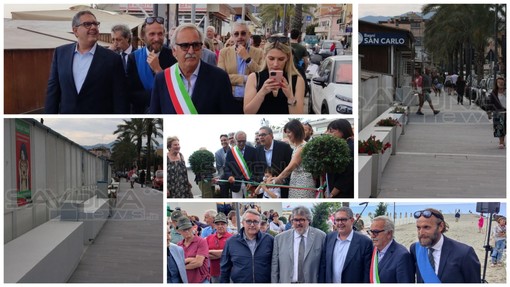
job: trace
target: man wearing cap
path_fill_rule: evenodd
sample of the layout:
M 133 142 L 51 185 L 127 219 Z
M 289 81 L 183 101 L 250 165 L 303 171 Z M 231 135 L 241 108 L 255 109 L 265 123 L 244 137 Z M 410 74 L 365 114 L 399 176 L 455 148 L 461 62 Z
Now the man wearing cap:
M 179 217 L 177 224 L 177 229 L 183 238 L 184 239 L 177 244 L 184 249 L 186 270 L 189 283 L 209 283 L 210 278 L 209 265 L 209 252 L 207 242 L 205 239 L 194 235 L 191 221 L 186 217 Z
M 218 214 L 216 210 L 212 209 L 208 209 L 204 214 L 204 220 L 208 226 L 202 229 L 201 236 L 203 238 L 205 238 L 212 234 L 216 233 L 215 218 L 217 214 Z
M 271 263 L 273 247 L 273 237 L 260 231 L 261 214 L 255 209 L 247 209 L 242 217 L 242 224 L 243 226 L 237 235 L 231 237 L 226 243 L 221 257 L 220 268 L 221 272 L 220 279 L 221 283 L 255 283 L 271 283 Z
M 216 226 L 216 233 L 210 235 L 206 238 L 207 244 L 208 242 L 210 260 L 211 266 L 210 264 L 211 283 L 220 283 L 220 261 L 224 246 L 225 246 L 227 239 L 233 235 L 227 232 L 227 217 L 221 212 L 216 215 L 214 219 L 214 223 Z
M 416 224 L 419 241 L 412 244 L 410 250 L 413 260 L 416 264 L 417 283 L 481 283 L 481 268 L 479 260 L 473 248 L 472 247 L 444 236 L 448 229 L 448 225 L 444 220 L 442 213 L 435 209 L 431 208 L 415 212 Z
M 179 246 L 171 242 L 172 237 L 170 231 L 167 234 L 167 242 L 168 246 L 167 255 L 167 283 L 188 283 L 187 275 L 185 265 L 184 253 L 183 249 Z
M 180 217 L 184 216 L 182 212 L 179 210 L 174 210 L 171 214 L 171 224 L 170 228 L 171 242 L 175 244 L 177 244 L 180 240 L 181 242 L 183 238 L 177 230 L 177 222 Z
M 371 269 L 370 283 L 415 283 L 415 275 L 414 264 L 410 254 L 406 247 L 398 243 L 394 239 L 394 231 L 395 227 L 393 222 L 388 216 L 377 216 L 372 221 L 369 232 L 371 238 L 375 249 L 372 255 L 371 265 Z
M 309 226 L 312 219 L 311 213 L 309 209 L 303 206 L 298 206 L 292 210 L 292 220 L 293 228 L 275 236 L 272 258 L 272 266 L 271 279 L 272 283 L 319 283 L 319 271 L 323 245 L 326 235 L 324 232 L 319 229 Z

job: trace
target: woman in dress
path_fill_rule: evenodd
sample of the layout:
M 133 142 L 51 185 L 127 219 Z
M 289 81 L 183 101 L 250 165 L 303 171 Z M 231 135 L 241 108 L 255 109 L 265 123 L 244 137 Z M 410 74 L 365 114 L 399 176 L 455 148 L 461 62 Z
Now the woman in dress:
M 498 149 L 504 149 L 506 145 L 505 143 L 506 129 L 506 91 L 505 80 L 502 76 L 498 76 L 493 90 L 490 95 L 490 108 L 493 112 L 494 137 L 499 138 L 499 142 Z
M 275 182 L 280 184 L 286 178 L 290 175 L 290 186 L 300 187 L 315 188 L 315 181 L 310 173 L 305 171 L 302 165 L 301 151 L 306 142 L 304 140 L 305 135 L 303 126 L 301 122 L 295 119 L 288 122 L 284 127 L 284 131 L 286 134 L 293 149 L 292 159 L 286 168 L 282 171 L 278 177 L 274 178 Z M 289 188 L 289 198 L 315 198 L 315 191 Z
M 168 151 L 167 170 L 167 187 L 168 185 L 167 196 L 169 198 L 193 198 L 193 195 L 191 191 L 191 184 L 188 179 L 187 169 L 185 163 L 184 158 L 180 152 L 180 148 L 179 139 L 176 137 L 170 137 L 168 140 L 167 145 L 169 152 Z
M 282 35 L 274 35 L 267 39 L 267 43 L 264 47 L 265 63 L 265 68 L 260 72 L 250 74 L 245 86 L 244 109 L 244 114 L 303 114 L 304 104 L 305 82 L 294 65 L 292 55 L 292 49 L 289 42 L 289 38 Z M 270 77 L 270 71 L 283 71 L 283 76 L 280 81 Z

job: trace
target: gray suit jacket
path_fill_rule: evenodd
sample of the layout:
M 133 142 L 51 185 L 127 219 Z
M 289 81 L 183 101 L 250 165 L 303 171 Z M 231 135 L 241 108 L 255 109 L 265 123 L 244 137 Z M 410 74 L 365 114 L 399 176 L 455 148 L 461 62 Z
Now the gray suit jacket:
M 294 265 L 294 230 L 291 229 L 279 234 L 275 238 L 273 247 L 271 281 L 273 283 L 291 283 L 292 281 Z M 304 266 L 303 266 L 305 282 L 301 283 L 319 283 L 319 270 L 321 259 L 323 245 L 326 235 L 323 231 L 310 226 L 309 229 L 305 249 Z
M 171 255 L 174 259 L 178 266 L 179 272 L 183 283 L 188 283 L 187 275 L 184 262 L 185 262 L 184 252 L 182 248 L 176 244 L 170 243 L 169 247 Z
M 201 60 L 213 66 L 217 66 L 216 55 L 214 52 L 206 48 L 203 48 L 202 51 Z

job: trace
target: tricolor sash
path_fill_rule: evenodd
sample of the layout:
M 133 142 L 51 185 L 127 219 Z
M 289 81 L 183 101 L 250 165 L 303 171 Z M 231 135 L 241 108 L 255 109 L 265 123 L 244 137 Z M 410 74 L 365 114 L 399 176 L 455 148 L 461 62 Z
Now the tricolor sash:
M 380 281 L 378 271 L 378 252 L 377 248 L 374 247 L 371 261 L 370 270 L 370 283 L 378 284 Z
M 428 250 L 417 242 L 415 245 L 415 249 L 418 269 L 425 284 L 426 283 L 441 283 L 441 282 L 435 273 L 435 271 L 432 267 L 428 258 Z
M 231 151 L 237 164 L 241 171 L 243 175 L 246 180 L 250 180 L 251 176 L 251 173 L 246 162 L 240 149 L 236 146 L 235 146 L 231 148 Z
M 179 73 L 179 68 L 177 63 L 169 68 L 165 69 L 164 73 L 167 87 L 170 97 L 172 103 L 177 114 L 198 114 L 198 113 L 186 89 L 183 81 Z

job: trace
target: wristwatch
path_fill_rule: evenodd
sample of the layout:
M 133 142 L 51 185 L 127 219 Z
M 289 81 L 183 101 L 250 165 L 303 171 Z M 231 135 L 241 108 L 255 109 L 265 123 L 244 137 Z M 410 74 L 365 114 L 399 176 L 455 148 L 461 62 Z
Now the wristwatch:
M 244 61 L 248 64 L 251 62 L 251 57 L 249 57 Z
M 297 100 L 295 97 L 293 102 L 288 102 L 288 105 L 291 106 L 295 106 L 297 104 Z

